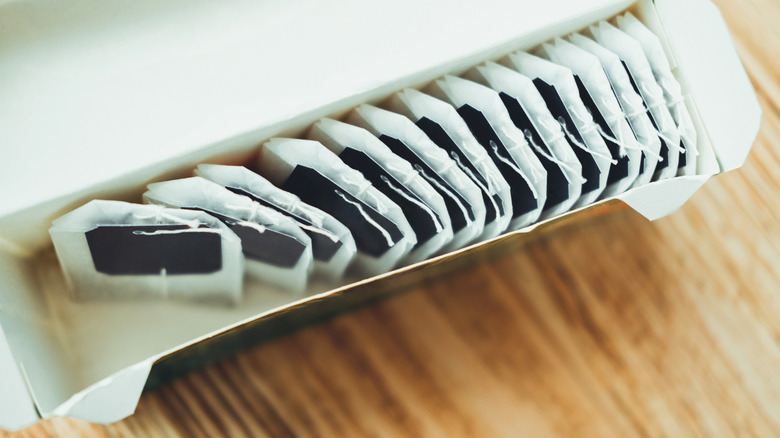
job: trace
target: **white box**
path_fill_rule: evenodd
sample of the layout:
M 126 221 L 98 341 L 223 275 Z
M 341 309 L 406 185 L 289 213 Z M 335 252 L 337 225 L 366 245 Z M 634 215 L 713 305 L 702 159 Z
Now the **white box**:
M 0 384 L 0 428 L 19 429 L 43 417 L 66 416 L 107 424 L 132 414 L 154 363 L 172 353 L 222 332 L 309 304 L 318 305 L 326 296 L 347 294 L 354 286 L 330 291 L 298 301 L 273 291 L 248 290 L 246 302 L 236 311 L 162 302 L 74 303 L 67 296 L 47 232 L 51 220 L 94 197 L 138 201 L 146 183 L 189 174 L 198 162 L 236 162 L 248 157 L 261 141 L 277 134 L 294 135 L 321 116 L 338 115 L 362 102 L 374 102 L 403 87 L 421 85 L 445 73 L 458 73 L 475 64 L 572 32 L 629 8 L 662 38 L 700 135 L 698 175 L 657 182 L 620 195 L 619 199 L 652 220 L 675 211 L 712 175 L 741 166 L 759 129 L 760 108 L 718 10 L 707 0 L 467 0 L 462 2 L 397 0 L 374 2 L 351 0 L 277 2 L 184 0 L 90 1 L 49 2 L 42 0 L 0 2 L 0 146 Z M 382 276 L 399 279 L 427 263 Z M 535 233 L 542 224 L 512 234 Z

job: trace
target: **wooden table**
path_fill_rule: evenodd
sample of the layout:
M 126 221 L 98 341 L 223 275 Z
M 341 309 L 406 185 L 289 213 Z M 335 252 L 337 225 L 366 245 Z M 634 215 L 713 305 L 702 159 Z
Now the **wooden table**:
M 761 134 L 744 168 L 713 179 L 679 212 L 652 224 L 628 209 L 571 227 L 492 262 L 474 265 L 434 284 L 263 345 L 143 395 L 136 415 L 111 427 L 58 418 L 42 422 L 14 436 L 177 436 L 200 437 L 234 436 L 551 437 L 780 437 L 780 3 L 775 0 L 717 0 L 735 37 L 736 43 L 766 113 Z

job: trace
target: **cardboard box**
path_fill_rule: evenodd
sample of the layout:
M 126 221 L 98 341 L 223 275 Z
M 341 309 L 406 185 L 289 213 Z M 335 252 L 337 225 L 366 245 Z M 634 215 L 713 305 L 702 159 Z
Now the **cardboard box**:
M 161 0 L 50 3 L 39 0 L 0 3 L 0 40 L 3 48 L 0 69 L 0 148 L 0 389 L 0 428 L 19 429 L 41 418 L 68 416 L 104 424 L 131 415 L 154 366 L 156 382 L 195 358 L 201 361 L 276 333 L 279 327 L 298 324 L 433 276 L 449 266 L 496 251 L 508 242 L 530 239 L 565 224 L 625 203 L 653 221 L 678 209 L 710 176 L 741 166 L 759 129 L 760 108 L 717 9 L 707 0 L 470 0 L 462 2 L 396 0 L 377 2 L 351 0 L 282 2 Z M 662 38 L 675 73 L 682 85 L 699 133 L 698 175 L 666 180 L 633 190 L 598 205 L 439 258 L 334 290 L 311 289 L 312 296 L 296 301 L 288 295 L 253 287 L 247 290 L 245 302 L 235 310 L 169 302 L 73 302 L 69 297 L 47 233 L 51 220 L 93 198 L 138 201 L 146 183 L 188 175 L 199 162 L 241 163 L 249 159 L 259 143 L 273 135 L 296 135 L 321 116 L 338 116 L 361 102 L 376 102 L 400 88 L 421 85 L 445 73 L 458 73 L 478 63 L 575 31 L 629 9 Z

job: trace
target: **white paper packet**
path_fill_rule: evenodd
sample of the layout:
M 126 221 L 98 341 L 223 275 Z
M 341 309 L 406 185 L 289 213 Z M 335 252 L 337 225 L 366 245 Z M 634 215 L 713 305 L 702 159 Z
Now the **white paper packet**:
M 381 275 L 395 268 L 413 249 L 417 241 L 416 236 L 401 208 L 373 186 L 361 173 L 347 166 L 333 153 L 317 141 L 282 138 L 275 138 L 265 143 L 260 150 L 258 169 L 261 174 L 278 187 L 299 196 L 303 201 L 330 214 L 350 229 L 355 240 L 358 252 L 352 267 L 357 275 L 366 276 Z
M 466 123 L 474 136 L 491 157 L 510 187 L 513 207 L 513 216 L 508 229 L 513 230 L 525 227 L 538 221 L 546 202 L 547 190 L 547 172 L 525 139 L 524 134 L 515 127 L 497 92 L 478 83 L 454 76 L 448 75 L 430 84 L 424 91 L 428 94 L 451 104 Z
M 347 122 L 366 129 L 380 139 L 393 152 L 411 163 L 414 167 L 442 196 L 447 207 L 452 225 L 453 235 L 451 242 L 444 247 L 444 252 L 459 249 L 473 242 L 481 235 L 484 228 L 486 212 L 480 190 L 446 153 L 428 138 L 425 133 L 406 117 L 368 104 L 364 104 L 355 109 L 347 118 Z
M 307 285 L 309 274 L 313 267 L 313 257 L 310 238 L 298 226 L 292 219 L 254 201 L 247 197 L 238 195 L 217 184 L 200 177 L 193 177 L 176 180 L 149 184 L 143 196 L 144 202 L 178 208 L 202 210 L 220 219 L 240 237 L 246 261 L 245 268 L 250 278 L 284 290 L 300 293 L 304 292 Z
M 315 273 L 327 281 L 335 281 L 341 278 L 355 257 L 356 249 L 354 238 L 348 228 L 330 215 L 303 202 L 296 196 L 278 188 L 259 175 L 244 167 L 209 164 L 201 164 L 195 169 L 195 174 L 220 185 L 234 193 L 248 197 L 252 200 L 292 218 L 297 224 L 311 239 Z
M 239 237 L 219 220 L 203 212 L 171 209 L 160 206 L 134 204 L 117 201 L 95 200 L 53 221 L 50 234 L 67 282 L 74 296 L 77 300 L 164 298 L 228 304 L 236 304 L 241 300 L 244 274 L 244 258 Z
M 486 210 L 485 226 L 479 240 L 486 240 L 497 236 L 507 230 L 512 217 L 511 189 L 488 154 L 472 135 L 464 121 L 450 104 L 414 89 L 405 89 L 395 94 L 386 102 L 385 108 L 405 116 L 413 122 L 436 144 L 450 154 L 452 158 L 480 189 Z
M 640 168 L 640 174 L 633 184 L 632 188 L 642 186 L 650 182 L 658 168 L 663 166 L 665 161 L 660 155 L 662 146 L 660 137 L 653 125 L 642 98 L 634 88 L 630 77 L 618 56 L 590 38 L 579 34 L 570 35 L 570 41 L 575 45 L 597 57 L 601 63 L 614 92 L 639 143 L 644 149 Z
M 583 184 L 581 198 L 575 204 L 575 208 L 589 205 L 597 200 L 606 187 L 610 172 L 614 162 L 607 146 L 598 131 L 598 127 L 580 98 L 573 74 L 569 69 L 525 52 L 516 52 L 508 56 L 510 66 L 533 80 L 539 91 L 545 100 L 550 111 L 562 127 L 567 139 L 572 145 L 583 167 L 583 175 L 587 181 Z
M 640 44 L 634 39 L 616 27 L 606 21 L 602 21 L 597 25 L 590 28 L 595 40 L 602 45 L 616 54 L 624 64 L 635 88 L 642 97 L 654 125 L 662 142 L 661 155 L 664 159 L 656 169 L 655 179 L 661 180 L 671 178 L 677 175 L 680 153 L 684 152 L 678 130 L 664 99 L 663 91 L 657 83 L 654 77 L 648 61 Z
M 617 17 L 618 27 L 639 42 L 645 52 L 654 76 L 664 93 L 667 105 L 677 126 L 686 153 L 680 155 L 679 175 L 695 175 L 697 171 L 698 141 L 697 133 L 680 84 L 672 72 L 671 66 L 658 36 L 630 13 Z
M 606 188 L 601 196 L 610 197 L 624 192 L 630 188 L 640 173 L 642 152 L 644 148 L 640 145 L 629 124 L 598 58 L 573 44 L 559 38 L 552 44 L 544 44 L 542 50 L 551 61 L 568 68 L 574 73 L 581 99 L 593 117 L 601 134 L 617 164 L 611 168 Z
M 544 101 L 531 80 L 516 71 L 492 62 L 488 62 L 467 72 L 465 77 L 489 87 L 498 93 L 514 125 L 521 130 L 546 170 L 548 174 L 546 203 L 543 212 L 542 218 L 555 217 L 571 209 L 580 197 L 582 187 L 585 181 L 583 177 L 582 166 L 571 146 L 566 140 L 561 127 L 549 112 Z
M 412 251 L 401 263 L 411 264 L 426 260 L 438 252 L 453 239 L 453 232 L 448 211 L 443 198 L 408 162 L 392 152 L 385 144 L 365 129 L 331 119 L 324 118 L 314 124 L 309 134 L 310 139 L 318 141 L 338 156 L 344 163 L 363 174 L 376 188 L 401 207 L 417 238 L 417 243 Z

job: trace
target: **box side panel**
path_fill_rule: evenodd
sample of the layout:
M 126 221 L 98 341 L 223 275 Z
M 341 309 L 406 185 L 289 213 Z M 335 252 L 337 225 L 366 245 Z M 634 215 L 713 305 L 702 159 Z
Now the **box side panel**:
M 132 2 L 75 0 L 63 5 L 42 0 L 0 2 L 0 117 L 4 122 L 0 143 L 5 147 L 0 167 L 1 217 L 77 193 L 99 193 L 106 182 L 204 150 L 207 146 L 273 126 L 286 130 L 285 125 L 320 108 L 328 108 L 324 115 L 435 77 L 581 27 L 626 8 L 634 0 L 551 0 L 540 2 L 509 0 L 467 0 L 462 2 L 401 0 L 380 2 L 295 0 L 291 2 L 150 0 Z M 40 212 L 18 232 L 5 237 L 20 246 L 41 246 L 46 243 L 43 231 L 55 211 Z M 232 152 L 220 146 L 220 153 Z
M 670 48 L 677 66 L 676 74 L 694 103 L 719 162 L 722 171 L 728 171 L 742 166 L 759 130 L 761 119 L 761 109 L 750 81 L 738 56 L 726 25 L 717 7 L 708 0 L 655 0 L 655 6 Z
M 0 327 L 0 389 L 0 429 L 13 430 L 18 430 L 31 424 L 38 420 L 38 414 L 27 388 L 24 379 L 7 342 L 1 326 Z

